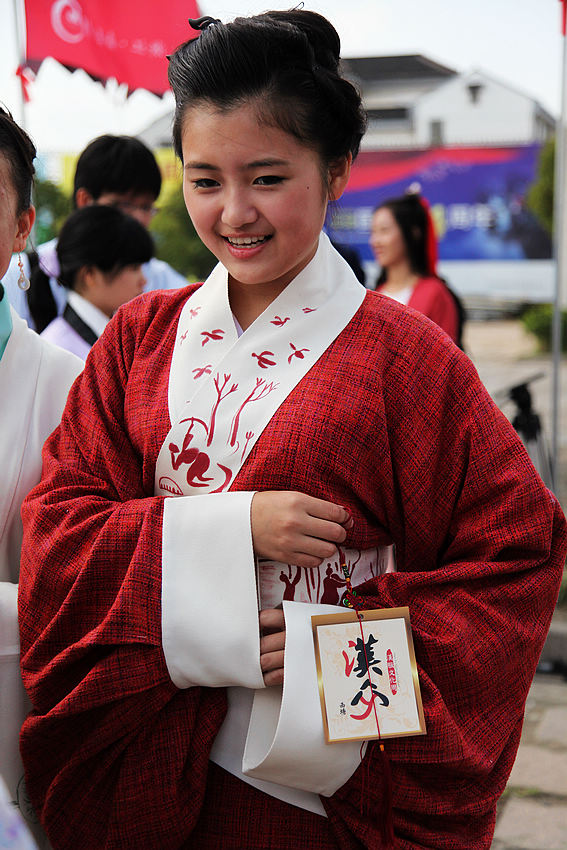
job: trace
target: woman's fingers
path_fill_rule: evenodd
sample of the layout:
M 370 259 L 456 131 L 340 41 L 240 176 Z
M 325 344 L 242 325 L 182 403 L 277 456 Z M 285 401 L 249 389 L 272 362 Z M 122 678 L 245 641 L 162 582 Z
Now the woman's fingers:
M 280 668 L 266 672 L 263 677 L 266 687 L 283 684 L 284 678 L 284 671 L 283 666 Z
M 262 671 L 264 674 L 277 669 L 283 669 L 284 665 L 284 650 L 279 650 L 274 652 L 269 652 L 261 654 L 260 659 L 260 663 Z
M 267 608 L 260 611 L 259 616 L 259 622 L 263 635 L 273 632 L 278 632 L 285 631 L 285 621 L 283 609 L 281 608 Z
M 306 507 L 309 514 L 315 519 L 331 523 L 334 525 L 338 525 L 347 530 L 349 530 L 353 527 L 354 523 L 351 513 L 347 508 L 333 503 L 314 498 L 315 497 L 305 496 L 309 503 Z
M 263 674 L 265 686 L 269 686 L 283 683 L 285 638 L 285 623 L 283 609 L 264 609 L 260 614 L 259 620 L 263 633 L 260 642 L 260 664 Z
M 347 532 L 344 526 L 333 522 L 313 517 L 306 517 L 301 530 L 299 533 L 308 540 L 317 540 L 328 543 L 336 547 L 336 545 L 344 542 L 347 536 Z
M 337 545 L 344 541 L 353 524 L 349 511 L 342 506 L 293 491 L 267 491 L 256 493 L 253 498 L 251 516 L 254 547 L 257 554 L 263 557 L 304 567 L 317 567 L 323 559 L 333 556 Z

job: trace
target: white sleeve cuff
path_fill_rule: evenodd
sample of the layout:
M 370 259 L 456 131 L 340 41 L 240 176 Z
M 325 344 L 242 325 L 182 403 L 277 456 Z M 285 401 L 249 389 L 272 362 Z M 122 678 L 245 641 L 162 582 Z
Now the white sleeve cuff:
M 311 620 L 312 615 L 336 613 L 336 606 L 283 601 L 286 626 L 286 638 L 283 691 L 276 687 L 267 688 L 255 694 L 243 761 L 243 773 L 249 776 L 313 792 L 323 796 L 330 796 L 347 781 L 361 763 L 361 741 L 326 744 L 320 703 Z
M 180 689 L 194 686 L 221 687 L 235 685 L 256 689 L 265 687 L 260 666 L 258 605 L 255 567 L 250 520 L 252 492 L 225 493 L 165 498 L 162 543 L 162 639 L 164 654 L 171 679 Z

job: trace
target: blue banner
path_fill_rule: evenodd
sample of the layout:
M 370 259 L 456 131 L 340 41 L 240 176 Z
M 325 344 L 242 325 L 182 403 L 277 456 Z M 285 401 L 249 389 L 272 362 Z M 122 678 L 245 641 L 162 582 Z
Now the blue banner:
M 368 241 L 373 210 L 386 199 L 404 194 L 412 183 L 418 183 L 430 204 L 438 238 L 440 260 L 471 260 L 510 261 L 552 258 L 552 244 L 549 235 L 526 206 L 526 193 L 536 176 L 540 145 L 533 144 L 513 147 L 492 147 L 442 148 L 361 153 L 355 162 L 347 190 L 330 214 L 328 233 L 334 241 L 354 248 L 362 260 L 374 260 Z

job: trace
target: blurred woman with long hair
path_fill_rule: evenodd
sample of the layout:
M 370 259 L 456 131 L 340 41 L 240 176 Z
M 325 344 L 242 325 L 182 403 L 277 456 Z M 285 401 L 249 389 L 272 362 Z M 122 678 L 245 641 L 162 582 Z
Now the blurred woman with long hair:
M 372 219 L 370 245 L 381 269 L 376 288 L 377 291 L 417 310 L 437 324 L 462 348 L 462 334 L 464 319 L 464 309 L 460 300 L 437 273 L 437 243 L 427 200 L 416 193 L 409 193 L 403 196 L 387 199 L 376 208 Z

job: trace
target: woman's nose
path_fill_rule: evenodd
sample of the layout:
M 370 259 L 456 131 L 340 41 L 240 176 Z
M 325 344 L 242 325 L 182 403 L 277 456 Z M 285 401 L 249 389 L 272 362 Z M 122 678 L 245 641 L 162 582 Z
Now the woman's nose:
M 255 222 L 259 216 L 256 208 L 245 192 L 232 191 L 226 195 L 221 216 L 222 223 L 226 226 L 237 229 Z

